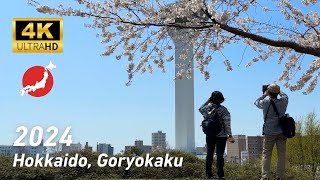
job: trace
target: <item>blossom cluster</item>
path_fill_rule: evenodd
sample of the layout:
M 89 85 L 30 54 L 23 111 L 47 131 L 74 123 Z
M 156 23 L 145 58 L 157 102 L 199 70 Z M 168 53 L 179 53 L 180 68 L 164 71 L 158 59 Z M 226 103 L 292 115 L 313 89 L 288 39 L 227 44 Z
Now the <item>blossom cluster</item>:
M 173 4 L 167 4 L 165 0 L 152 1 L 148 0 L 137 0 L 133 1 L 123 0 L 94 1 L 86 0 L 75 0 L 80 5 L 73 7 L 64 7 L 62 4 L 56 7 L 52 7 L 33 0 L 29 0 L 30 4 L 36 6 L 38 11 L 42 13 L 55 14 L 61 16 L 74 16 L 94 19 L 93 23 L 85 26 L 91 28 L 97 28 L 102 31 L 97 35 L 106 46 L 105 51 L 101 54 L 107 56 L 114 54 L 117 60 L 127 59 L 128 84 L 130 84 L 135 74 L 148 72 L 152 73 L 155 67 L 159 68 L 162 72 L 166 71 L 166 64 L 174 60 L 174 49 L 172 48 L 177 41 L 182 41 L 185 49 L 180 48 L 181 54 L 179 58 L 185 61 L 176 64 L 176 79 L 193 78 L 193 63 L 196 62 L 196 68 L 201 72 L 206 80 L 211 77 L 207 67 L 215 57 L 216 52 L 221 53 L 226 58 L 221 60 L 226 67 L 226 71 L 232 71 L 232 61 L 224 50 L 227 45 L 233 45 L 243 44 L 250 49 L 250 60 L 246 63 L 246 67 L 251 67 L 255 62 L 271 60 L 278 56 L 278 64 L 284 64 L 284 69 L 278 80 L 284 82 L 284 86 L 293 91 L 300 90 L 307 85 L 305 93 L 311 93 L 315 88 L 319 77 L 320 35 L 319 0 L 303 0 L 298 3 L 288 0 L 271 1 L 255 0 L 246 1 L 240 0 L 179 0 Z M 270 16 L 277 16 L 285 19 L 279 22 L 277 18 L 273 20 L 265 20 L 253 13 L 257 11 Z M 193 55 L 188 51 L 189 47 L 193 47 Z M 302 65 L 309 64 L 304 61 L 312 61 L 306 68 Z M 297 78 L 297 74 L 302 76 Z

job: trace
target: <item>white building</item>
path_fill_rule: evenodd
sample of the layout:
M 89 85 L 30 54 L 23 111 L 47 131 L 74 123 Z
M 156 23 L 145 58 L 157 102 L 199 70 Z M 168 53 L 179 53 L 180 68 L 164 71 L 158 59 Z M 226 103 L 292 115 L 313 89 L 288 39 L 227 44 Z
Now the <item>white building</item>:
M 105 153 L 111 156 L 113 155 L 114 151 L 114 147 L 111 146 L 111 144 L 102 143 L 98 143 L 100 144 L 97 144 L 97 153 L 100 154 Z
M 197 158 L 204 160 L 206 159 L 206 154 L 202 154 L 200 155 L 196 155 Z
M 206 154 L 206 147 L 196 147 L 195 152 L 196 155 L 201 155 Z
M 181 72 L 187 73 L 189 77 L 178 78 L 175 82 L 175 148 L 179 150 L 194 152 L 195 150 L 194 108 L 194 50 L 193 43 L 196 39 L 200 32 L 196 31 L 187 29 L 181 29 L 177 28 L 169 31 L 169 34 L 174 43 L 175 47 L 175 74 L 181 74 Z M 201 18 L 204 22 L 207 18 L 201 10 L 196 12 L 197 16 L 194 11 L 189 13 L 196 15 L 192 18 Z M 178 2 L 173 4 L 168 5 L 165 10 L 169 13 L 183 2 Z M 188 17 L 176 17 L 175 21 L 180 23 L 184 23 L 188 21 L 189 14 Z
M 0 145 L 0 155 L 3 156 L 14 156 L 14 154 L 19 153 L 17 154 L 21 154 L 23 153 L 27 155 L 25 156 L 36 156 L 38 153 L 41 156 L 45 154 L 45 152 L 46 148 L 44 147 L 42 143 L 40 145 L 35 147 L 31 146 L 21 146 L 4 145 Z
M 193 61 L 193 45 L 186 40 L 190 39 L 185 35 L 188 34 L 188 30 L 182 29 L 184 30 L 177 30 L 173 32 L 169 33 L 175 45 L 175 60 L 176 66 L 175 71 L 176 75 L 181 69 L 177 64 L 185 64 L 184 68 L 190 66 L 191 70 L 191 79 L 185 78 L 176 80 L 175 83 L 175 144 L 176 142 L 175 148 L 179 150 L 188 151 L 194 151 L 195 147 L 195 141 L 194 118 L 194 84 Z M 186 50 L 187 57 L 186 60 L 182 59 L 181 55 L 184 50 Z
M 233 137 L 235 141 L 236 142 L 232 143 L 228 141 L 227 144 L 227 160 L 230 162 L 241 164 L 241 152 L 247 150 L 246 147 L 246 136 L 244 135 L 233 135 Z
M 163 131 L 159 131 L 155 133 L 152 133 L 152 149 L 165 149 L 166 147 L 166 133 L 161 132 Z
M 241 151 L 241 164 L 242 164 L 248 160 L 249 158 L 249 152 L 247 151 Z

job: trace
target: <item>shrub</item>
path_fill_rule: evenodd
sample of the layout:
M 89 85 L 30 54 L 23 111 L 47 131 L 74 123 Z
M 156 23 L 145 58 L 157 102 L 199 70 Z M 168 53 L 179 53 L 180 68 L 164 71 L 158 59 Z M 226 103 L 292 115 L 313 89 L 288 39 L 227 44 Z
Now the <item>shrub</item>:
M 126 164 L 121 167 L 98 167 L 96 163 L 99 154 L 87 152 L 79 152 L 79 154 L 88 158 L 88 162 L 92 164 L 91 169 L 77 167 L 73 168 L 69 167 L 65 168 L 51 168 L 45 167 L 41 168 L 37 167 L 18 167 L 16 168 L 12 167 L 13 158 L 9 157 L 0 157 L 0 180 L 21 180 L 19 179 L 27 180 L 31 179 L 38 180 L 63 180 L 86 179 L 104 179 L 108 178 L 121 179 L 172 179 L 180 178 L 189 179 L 198 179 L 205 178 L 205 162 L 202 160 L 189 153 L 178 151 L 174 151 L 157 151 L 150 154 L 153 157 L 165 157 L 166 153 L 169 153 L 171 157 L 183 157 L 183 166 L 178 168 L 170 167 L 157 168 L 155 167 L 132 167 L 127 171 L 125 170 Z M 261 172 L 261 160 L 251 160 L 242 165 L 225 162 L 225 171 L 226 177 L 230 180 L 242 180 L 246 179 L 255 180 L 259 180 Z M 286 179 L 297 180 L 312 179 L 312 171 L 304 171 L 295 166 L 288 164 L 286 171 Z M 215 161 L 212 168 L 214 173 L 216 172 L 215 165 Z M 118 154 L 117 157 L 125 155 Z M 133 156 L 127 154 L 124 156 Z M 69 157 L 73 155 L 70 153 Z M 274 176 L 274 169 L 273 171 L 273 178 Z

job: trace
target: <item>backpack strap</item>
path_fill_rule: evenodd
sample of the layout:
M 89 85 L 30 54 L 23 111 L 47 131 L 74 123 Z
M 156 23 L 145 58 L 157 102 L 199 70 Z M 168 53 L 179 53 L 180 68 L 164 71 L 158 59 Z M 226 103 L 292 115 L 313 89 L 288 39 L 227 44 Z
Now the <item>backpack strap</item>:
M 215 115 L 216 112 L 217 114 L 217 109 L 221 106 L 212 105 L 212 107 L 211 111 L 209 111 L 208 119 L 209 118 L 210 118 L 214 115 Z M 218 115 L 219 115 L 219 114 L 218 113 Z
M 272 103 L 270 103 L 267 110 L 264 120 L 265 123 L 267 118 L 267 117 L 270 107 Z
M 271 101 L 269 105 L 264 119 L 263 132 L 262 134 L 264 135 L 265 133 L 264 134 L 265 129 L 265 125 L 267 117 L 271 104 Z
M 226 133 L 225 126 L 225 124 L 218 112 L 218 109 L 222 106 L 219 104 L 214 104 L 213 107 L 219 118 L 219 120 L 222 125 L 222 126 L 224 133 Z
M 280 116 L 276 106 L 274 102 L 274 101 L 271 100 L 271 103 L 278 117 Z

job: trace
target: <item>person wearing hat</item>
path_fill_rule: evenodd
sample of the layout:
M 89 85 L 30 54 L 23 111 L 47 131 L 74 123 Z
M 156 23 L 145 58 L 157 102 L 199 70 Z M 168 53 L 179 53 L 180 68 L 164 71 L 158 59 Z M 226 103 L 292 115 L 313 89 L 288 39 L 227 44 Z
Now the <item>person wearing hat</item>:
M 263 128 L 264 141 L 263 141 L 262 164 L 262 176 L 261 180 L 270 180 L 270 167 L 273 147 L 275 143 L 276 145 L 278 158 L 277 159 L 277 163 L 276 180 L 282 180 L 284 176 L 285 167 L 286 145 L 286 137 L 282 134 L 282 130 L 278 120 L 280 115 L 280 117 L 285 114 L 288 104 L 288 96 L 280 90 L 279 86 L 275 84 L 270 84 L 267 88 L 263 95 L 256 100 L 254 104 L 259 108 L 263 110 L 264 123 Z M 279 113 L 278 117 L 276 112 L 273 107 L 272 102 L 273 102 Z M 280 98 L 277 98 L 279 94 Z M 269 98 L 265 97 L 269 96 Z

